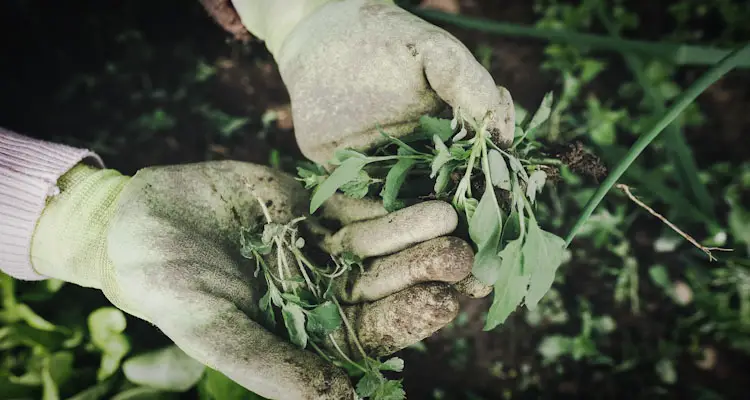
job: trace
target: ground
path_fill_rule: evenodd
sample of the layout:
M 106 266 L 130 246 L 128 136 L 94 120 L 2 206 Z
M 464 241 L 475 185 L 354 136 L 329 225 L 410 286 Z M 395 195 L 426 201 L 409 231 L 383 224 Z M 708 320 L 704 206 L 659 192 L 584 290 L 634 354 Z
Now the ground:
M 166 1 L 80 2 L 71 11 L 70 4 L 48 1 L 16 1 L 2 6 L 0 25 L 4 27 L 0 89 L 0 126 L 34 137 L 90 147 L 99 152 L 108 166 L 130 174 L 145 166 L 193 162 L 211 159 L 232 159 L 284 166 L 301 157 L 294 140 L 288 96 L 271 57 L 257 40 L 245 45 L 220 29 L 196 3 Z M 424 342 L 426 350 L 408 349 L 399 354 L 406 360 L 405 386 L 410 398 L 505 398 L 512 392 L 515 397 L 571 398 L 580 396 L 600 398 L 653 398 L 660 379 L 647 362 L 619 373 L 615 368 L 567 360 L 553 366 L 542 366 L 536 347 L 549 332 L 576 334 L 581 326 L 577 317 L 564 326 L 530 326 L 522 312 L 512 317 L 511 321 L 493 332 L 482 332 L 482 313 L 487 310 L 489 299 L 465 300 L 458 321 Z M 592 270 L 595 260 L 578 260 L 567 266 L 566 275 L 576 277 L 561 293 L 565 303 L 578 296 L 586 297 L 597 315 L 609 314 L 617 322 L 617 330 L 599 345 L 622 361 L 634 352 L 650 352 L 675 330 L 676 315 L 685 311 L 667 302 L 654 286 L 644 285 L 640 294 L 642 312 L 638 315 L 612 302 L 612 282 Z M 699 129 L 686 129 L 686 137 L 701 168 L 721 162 L 746 160 L 750 122 L 750 77 L 738 71 L 717 82 L 699 101 L 710 122 Z M 545 92 L 555 88 L 555 77 L 541 68 L 544 46 L 542 42 L 498 37 L 443 25 L 474 51 L 482 45 L 491 51 L 490 71 L 497 82 L 507 87 L 520 105 L 533 109 Z M 706 369 L 684 354 L 677 357 L 676 369 L 681 379 L 658 396 L 669 398 L 693 397 L 692 386 L 699 384 L 727 398 L 743 398 L 749 358 L 718 341 L 709 344 L 719 360 Z M 530 25 L 538 18 L 528 0 L 462 0 L 461 14 Z M 681 259 L 655 255 L 646 244 L 655 240 L 653 221 L 633 225 L 627 235 L 634 240 L 634 251 L 640 258 L 662 257 L 659 262 L 673 267 Z M 663 2 L 638 2 L 645 38 L 657 38 L 670 28 L 660 25 Z M 133 320 L 133 335 L 142 334 L 155 344 L 164 342 L 149 325 Z M 688 67 L 680 74 L 682 85 L 694 81 L 702 69 Z M 688 347 L 687 338 L 680 337 L 672 341 Z M 104 305 L 105 300 L 90 293 L 85 295 Z M 83 295 L 83 290 L 68 289 L 71 296 Z

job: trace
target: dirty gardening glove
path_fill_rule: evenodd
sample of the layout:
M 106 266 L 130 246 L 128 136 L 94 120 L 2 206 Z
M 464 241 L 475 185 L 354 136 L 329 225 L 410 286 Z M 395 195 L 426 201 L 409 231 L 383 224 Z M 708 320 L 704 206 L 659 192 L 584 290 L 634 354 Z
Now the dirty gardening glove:
M 398 137 L 411 132 L 417 126 L 420 115 L 438 113 L 448 104 L 463 116 L 481 122 L 489 112 L 490 122 L 488 128 L 499 145 L 508 145 L 512 142 L 514 129 L 514 110 L 509 91 L 497 87 L 489 73 L 476 60 L 467 48 L 449 33 L 397 7 L 391 0 L 231 0 L 247 31 L 264 41 L 274 56 L 290 96 L 297 141 L 304 155 L 312 160 L 322 164 L 330 160 L 336 148 L 348 148 L 365 151 L 384 142 L 377 128 L 378 124 L 387 132 Z
M 283 224 L 304 214 L 310 202 L 304 188 L 290 176 L 262 166 L 226 161 L 143 169 L 131 178 L 112 171 L 77 165 L 57 182 L 62 192 L 50 200 L 39 221 L 32 241 L 32 265 L 40 274 L 99 289 L 119 308 L 156 325 L 189 355 L 258 394 L 271 399 L 354 399 L 353 387 L 344 372 L 310 351 L 303 350 L 264 328 L 259 302 L 266 290 L 263 274 L 255 276 L 255 263 L 241 256 L 241 229 L 256 227 L 266 221 L 258 197 L 266 204 L 272 221 Z M 468 277 L 474 257 L 468 243 L 446 235 L 456 228 L 457 216 L 449 204 L 435 201 L 422 203 L 387 215 L 379 203 L 336 197 L 325 204 L 324 218 L 337 221 L 343 226 L 330 235 L 313 222 L 306 249 L 316 243 L 336 255 L 349 251 L 365 259 L 364 273 L 353 270 L 336 282 L 336 289 L 364 348 L 374 356 L 384 356 L 425 338 L 452 320 L 458 312 L 457 292 L 451 284 Z M 334 335 L 346 339 L 342 331 Z

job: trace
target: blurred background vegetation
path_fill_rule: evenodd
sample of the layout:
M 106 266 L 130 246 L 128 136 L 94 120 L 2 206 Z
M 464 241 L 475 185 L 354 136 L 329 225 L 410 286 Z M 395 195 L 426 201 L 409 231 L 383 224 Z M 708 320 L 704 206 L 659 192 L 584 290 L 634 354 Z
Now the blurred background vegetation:
M 555 285 L 535 312 L 518 311 L 506 324 L 488 333 L 481 330 L 489 299 L 465 300 L 460 316 L 445 330 L 398 354 L 406 360 L 404 384 L 410 399 L 613 398 L 745 399 L 750 358 L 750 118 L 750 74 L 746 68 L 728 74 L 702 95 L 640 158 L 623 179 L 640 199 L 704 245 L 733 248 L 713 261 L 618 190 L 612 192 L 573 243 Z M 288 97 L 272 59 L 259 41 L 243 44 L 231 40 L 194 1 L 77 1 L 5 0 L 0 6 L 0 56 L 0 126 L 34 137 L 92 148 L 102 156 L 108 166 L 130 174 L 145 166 L 217 159 L 234 159 L 266 164 L 290 171 L 301 156 L 295 144 Z M 55 281 L 21 282 L 0 274 L 0 399 L 161 399 L 165 398 L 248 399 L 256 398 L 217 373 L 186 359 L 155 327 L 115 310 L 100 293 Z M 706 67 L 684 64 L 671 57 L 640 57 L 613 49 L 597 50 L 563 40 L 549 41 L 460 27 L 442 19 L 434 21 L 461 39 L 501 85 L 509 88 L 520 108 L 535 109 L 545 92 L 554 89 L 557 101 L 544 135 L 552 147 L 579 142 L 612 167 L 627 148 Z M 750 1 L 650 0 L 582 0 L 434 0 L 399 2 L 420 13 L 427 4 L 457 22 L 478 18 L 546 30 L 589 33 L 658 42 L 731 48 L 750 40 Z M 563 170 L 561 178 L 545 195 L 537 215 L 549 229 L 564 235 L 598 183 Z

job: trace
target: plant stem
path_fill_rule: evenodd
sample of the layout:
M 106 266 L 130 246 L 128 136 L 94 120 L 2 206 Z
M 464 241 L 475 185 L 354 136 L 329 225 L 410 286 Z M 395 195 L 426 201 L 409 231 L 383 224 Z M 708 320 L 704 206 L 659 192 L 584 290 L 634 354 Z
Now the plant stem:
M 507 36 L 531 37 L 544 40 L 568 43 L 580 47 L 633 53 L 643 56 L 665 60 L 677 65 L 712 65 L 727 57 L 730 51 L 721 48 L 698 46 L 682 44 L 673 44 L 635 40 L 617 39 L 606 36 L 573 32 L 560 29 L 545 29 L 470 17 L 463 15 L 455 15 L 437 11 L 412 8 L 407 8 L 411 13 L 429 20 L 451 24 L 465 28 Z M 737 59 L 736 66 L 745 68 L 750 67 L 750 54 L 744 54 Z
M 589 201 L 566 238 L 566 247 L 570 244 L 577 233 L 583 226 L 607 193 L 646 147 L 691 103 L 705 90 L 724 75 L 736 67 L 743 57 L 750 57 L 750 43 L 732 52 L 708 71 L 683 92 L 662 118 L 644 135 L 637 140 L 625 156 L 599 187 Z

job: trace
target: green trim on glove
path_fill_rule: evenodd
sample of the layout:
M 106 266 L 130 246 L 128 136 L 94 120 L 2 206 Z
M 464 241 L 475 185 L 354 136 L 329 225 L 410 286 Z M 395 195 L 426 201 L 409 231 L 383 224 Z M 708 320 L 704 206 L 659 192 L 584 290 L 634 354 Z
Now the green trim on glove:
M 255 36 L 264 41 L 269 52 L 276 57 L 285 39 L 299 22 L 325 4 L 334 1 L 343 1 L 341 0 L 232 0 L 233 5 L 246 29 Z
M 100 169 L 79 163 L 58 180 L 59 194 L 48 199 L 47 204 L 39 220 L 32 240 L 31 253 L 32 266 L 37 273 L 87 287 L 102 289 L 101 270 L 110 263 L 107 257 L 106 240 L 106 233 L 109 222 L 114 214 L 117 199 L 130 178 L 110 169 Z

